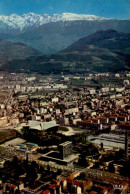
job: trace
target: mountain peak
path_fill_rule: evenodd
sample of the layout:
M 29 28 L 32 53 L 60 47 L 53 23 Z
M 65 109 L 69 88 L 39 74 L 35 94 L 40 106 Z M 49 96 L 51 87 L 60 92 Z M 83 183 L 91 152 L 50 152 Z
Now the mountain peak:
M 34 26 L 38 26 L 51 22 L 64 21 L 68 21 L 85 20 L 91 21 L 98 20 L 108 20 L 107 18 L 103 18 L 98 16 L 93 15 L 77 14 L 73 13 L 69 13 L 55 14 L 51 16 L 47 14 L 36 14 L 31 12 L 26 14 L 21 15 L 21 16 L 16 14 L 8 15 L 1 15 L 0 18 L 0 26 L 1 28 L 3 25 L 7 25 L 7 26 L 12 29 L 16 29 L 23 30 L 28 28 L 29 27 Z
M 90 15 L 80 14 L 71 13 L 65 12 L 67 13 L 64 13 L 60 16 L 63 16 L 61 17 L 67 20 L 94 20 L 107 19 L 105 18 L 99 17 L 94 15 Z

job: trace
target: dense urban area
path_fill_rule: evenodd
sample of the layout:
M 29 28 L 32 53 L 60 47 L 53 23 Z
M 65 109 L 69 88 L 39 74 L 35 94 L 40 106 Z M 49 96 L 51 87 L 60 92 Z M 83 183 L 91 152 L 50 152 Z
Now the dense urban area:
M 129 193 L 130 175 L 129 168 L 130 170 L 130 143 L 129 139 L 130 119 L 130 73 L 126 71 L 121 73 L 102 73 L 78 75 L 54 75 L 56 74 L 49 75 L 18 73 L 9 73 L 0 71 L 0 76 L 0 167 L 0 193 L 35 193 L 40 194 L 75 193 L 79 194 L 84 193 L 92 194 Z

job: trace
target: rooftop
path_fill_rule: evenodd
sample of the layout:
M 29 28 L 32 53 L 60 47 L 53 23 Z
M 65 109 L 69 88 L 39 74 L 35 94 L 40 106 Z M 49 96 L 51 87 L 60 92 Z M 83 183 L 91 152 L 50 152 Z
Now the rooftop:
M 35 121 L 29 120 L 29 128 L 32 129 L 39 130 L 40 131 L 44 131 L 51 128 L 60 126 L 57 124 L 56 125 L 56 121 L 45 122 Z

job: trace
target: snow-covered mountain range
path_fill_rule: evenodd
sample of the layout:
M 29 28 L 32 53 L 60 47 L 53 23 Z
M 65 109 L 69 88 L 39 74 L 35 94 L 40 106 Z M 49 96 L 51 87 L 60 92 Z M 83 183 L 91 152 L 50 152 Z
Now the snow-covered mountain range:
M 1 28 L 4 27 L 12 29 L 16 29 L 21 30 L 21 31 L 33 26 L 37 27 L 44 24 L 51 22 L 64 21 L 70 21 L 83 20 L 92 21 L 99 20 L 97 21 L 104 20 L 110 20 L 107 18 L 100 17 L 93 15 L 86 15 L 70 13 L 64 13 L 60 15 L 59 14 L 55 14 L 51 16 L 47 14 L 43 14 L 27 13 L 29 14 L 24 14 L 20 16 L 21 15 L 13 14 L 8 16 L 6 15 L 1 15 L 0 18 L 0 26 Z
M 19 42 L 23 43 L 45 54 L 55 53 L 60 51 L 72 44 L 79 39 L 96 32 L 96 31 L 113 29 L 114 30 L 125 33 L 130 33 L 130 20 L 128 19 L 125 20 L 121 19 L 115 19 L 99 17 L 94 15 L 87 15 L 70 13 L 56 14 L 53 15 L 43 14 L 28 13 L 21 15 L 13 14 L 9 16 L 3 15 L 0 16 L 0 39 L 6 40 L 14 43 Z

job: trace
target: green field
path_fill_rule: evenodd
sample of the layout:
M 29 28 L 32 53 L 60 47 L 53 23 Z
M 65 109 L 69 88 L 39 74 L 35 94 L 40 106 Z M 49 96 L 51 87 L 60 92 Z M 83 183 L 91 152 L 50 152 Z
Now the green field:
M 16 132 L 14 131 L 5 131 L 7 132 L 2 131 L 1 133 L 0 131 L 0 143 L 2 143 L 6 141 L 15 137 L 16 137 Z
M 69 131 L 69 129 L 65 127 L 59 127 L 59 131 L 67 131 L 65 132 Z
M 3 132 L 0 132 L 0 140 L 6 137 L 7 133 Z

